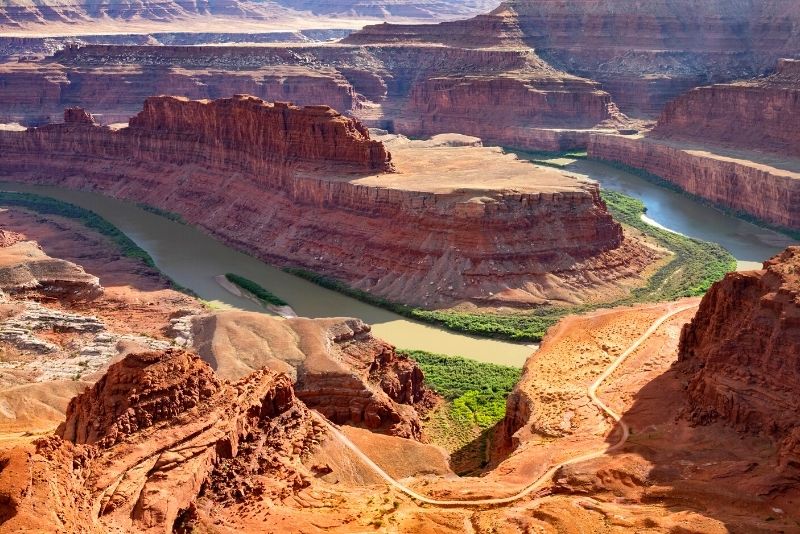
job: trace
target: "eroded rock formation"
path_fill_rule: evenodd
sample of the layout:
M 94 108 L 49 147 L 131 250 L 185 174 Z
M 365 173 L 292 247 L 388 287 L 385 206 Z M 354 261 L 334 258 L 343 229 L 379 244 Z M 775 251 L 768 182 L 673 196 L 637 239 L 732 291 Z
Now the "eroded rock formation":
M 252 97 L 240 96 L 209 103 L 169 97 L 152 97 L 127 128 L 117 130 L 88 124 L 65 123 L 20 132 L 0 131 L 1 170 L 19 180 L 90 189 L 175 212 L 239 248 L 279 265 L 299 266 L 346 281 L 352 285 L 395 300 L 427 306 L 449 305 L 467 300 L 479 303 L 527 306 L 553 302 L 578 302 L 640 283 L 640 271 L 658 254 L 623 236 L 622 230 L 605 209 L 596 183 L 578 180 L 554 170 L 533 167 L 495 149 L 479 147 L 434 147 L 399 143 L 394 155 L 395 173 L 383 143 L 371 139 L 364 127 L 324 106 L 298 108 L 283 104 L 268 104 Z
M 687 140 L 745 149 L 754 149 L 786 156 L 800 157 L 800 132 L 797 127 L 800 117 L 800 60 L 780 59 L 777 64 L 775 73 L 766 77 L 696 88 L 670 103 L 666 108 L 651 135 L 656 138 Z
M 439 43 L 450 46 L 472 47 L 499 46 L 511 47 L 528 46 L 554 67 L 601 82 L 625 113 L 656 117 L 667 101 L 694 86 L 752 76 L 767 72 L 779 57 L 793 57 L 800 53 L 800 8 L 791 0 L 744 1 L 734 0 L 713 0 L 701 2 L 694 0 L 586 0 L 567 2 L 560 0 L 509 0 L 492 12 L 469 20 L 412 26 L 386 24 L 370 26 L 347 37 L 346 42 L 362 44 L 391 43 Z
M 431 394 L 423 384 L 423 375 L 416 363 L 406 357 L 396 355 L 394 347 L 372 336 L 368 325 L 357 319 L 313 319 L 297 318 L 284 320 L 259 313 L 239 312 L 221 312 L 193 319 L 193 345 L 201 356 L 210 363 L 221 377 L 235 380 L 264 366 L 292 377 L 297 395 L 308 406 L 316 409 L 335 423 L 356 425 L 402 437 L 420 439 L 422 430 L 420 420 L 414 407 L 424 407 Z
M 258 371 L 236 383 L 221 382 L 199 357 L 177 350 L 130 355 L 111 367 L 104 378 L 70 403 L 66 422 L 58 429 L 58 435 L 38 440 L 34 454 L 11 450 L 4 459 L 0 480 L 7 512 L 0 518 L 5 531 L 29 530 L 100 532 L 117 531 L 170 532 L 180 514 L 191 506 L 201 491 L 222 503 L 254 494 L 281 497 L 307 485 L 308 472 L 299 461 L 302 454 L 310 449 L 321 432 L 308 410 L 295 397 L 288 377 L 265 370 Z
M 772 437 L 779 444 L 782 465 L 797 470 L 800 466 L 797 429 L 800 424 L 800 396 L 797 391 L 800 386 L 800 247 L 791 247 L 783 253 L 766 262 L 763 270 L 729 274 L 721 281 L 715 284 L 704 298 L 696 317 L 682 330 L 678 368 L 687 378 L 688 415 L 694 423 L 705 424 L 719 419 L 741 431 Z
M 711 138 L 704 143 L 651 137 L 593 134 L 589 138 L 588 152 L 590 157 L 615 162 L 646 171 L 679 187 L 683 190 L 731 210 L 747 214 L 774 225 L 795 229 L 800 228 L 800 164 L 794 159 L 750 151 L 714 146 Z

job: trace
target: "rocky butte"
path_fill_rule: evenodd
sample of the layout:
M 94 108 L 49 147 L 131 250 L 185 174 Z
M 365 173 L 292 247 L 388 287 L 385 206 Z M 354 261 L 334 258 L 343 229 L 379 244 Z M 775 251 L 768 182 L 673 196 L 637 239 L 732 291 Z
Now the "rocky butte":
M 492 148 L 394 140 L 377 142 L 357 120 L 346 118 L 326 106 L 296 107 L 282 103 L 269 104 L 248 95 L 208 102 L 169 97 L 152 97 L 124 129 L 97 126 L 80 111 L 68 111 L 68 122 L 22 131 L 0 131 L 1 172 L 13 180 L 87 189 L 176 212 L 232 245 L 278 265 L 297 266 L 333 277 L 382 297 L 421 306 L 448 306 L 461 302 L 526 306 L 551 302 L 576 302 L 641 282 L 640 272 L 657 254 L 623 235 L 622 228 L 609 215 L 594 182 L 582 181 L 550 169 L 538 168 Z
M 652 132 L 642 136 L 591 135 L 588 153 L 595 158 L 613 161 L 644 170 L 668 181 L 688 192 L 699 196 L 725 208 L 740 212 L 775 225 L 796 230 L 800 228 L 800 135 L 796 126 L 800 120 L 800 61 L 785 59 L 778 61 L 776 71 L 768 76 L 735 82 L 696 88 L 676 99 L 667 106 Z

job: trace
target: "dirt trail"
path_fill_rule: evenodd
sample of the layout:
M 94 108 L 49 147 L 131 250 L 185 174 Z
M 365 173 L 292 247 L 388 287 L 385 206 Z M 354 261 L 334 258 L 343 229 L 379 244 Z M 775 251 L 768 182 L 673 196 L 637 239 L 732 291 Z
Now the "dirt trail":
M 563 467 L 598 458 L 623 446 L 630 436 L 630 430 L 627 424 L 621 420 L 621 416 L 604 403 L 597 395 L 598 388 L 618 369 L 620 365 L 644 343 L 667 321 L 676 315 L 697 306 L 697 303 L 672 309 L 660 317 L 626 350 L 609 365 L 606 369 L 587 389 L 588 395 L 594 404 L 618 424 L 622 434 L 617 442 L 605 448 L 577 456 L 554 465 L 543 474 L 514 495 L 498 498 L 470 500 L 441 500 L 428 497 L 417 492 L 394 479 L 373 461 L 328 420 L 314 412 L 314 416 L 318 418 L 342 444 L 346 446 L 372 470 L 391 486 L 420 503 L 443 507 L 484 506 L 509 504 L 525 497 L 541 489 L 549 483 L 557 471 Z

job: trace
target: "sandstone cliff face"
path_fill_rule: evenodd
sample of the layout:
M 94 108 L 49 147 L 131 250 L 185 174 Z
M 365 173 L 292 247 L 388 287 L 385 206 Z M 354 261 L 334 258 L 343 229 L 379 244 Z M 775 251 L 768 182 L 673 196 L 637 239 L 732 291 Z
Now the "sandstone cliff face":
M 14 512 L 3 518 L 3 529 L 82 532 L 171 532 L 177 517 L 191 506 L 203 487 L 206 495 L 223 502 L 235 495 L 242 497 L 252 493 L 286 495 L 307 484 L 307 472 L 300 462 L 299 454 L 310 449 L 320 431 L 307 409 L 295 399 L 289 378 L 267 370 L 258 371 L 234 384 L 219 381 L 207 365 L 196 356 L 177 350 L 130 355 L 110 368 L 105 377 L 71 402 L 68 416 L 58 435 L 40 439 L 34 456 L 12 457 L 10 475 L 1 482 Z M 58 498 L 58 491 L 70 496 L 64 500 Z
M 767 77 L 727 84 L 719 84 L 695 89 L 668 104 L 651 135 L 660 138 L 686 139 L 707 143 L 751 149 L 756 149 L 783 155 L 800 156 L 800 132 L 797 127 L 800 117 L 800 61 L 784 59 L 778 62 L 776 73 Z
M 587 135 L 574 132 L 590 129 L 602 123 L 624 124 L 628 121 L 614 106 L 609 95 L 594 82 L 554 69 L 523 44 L 510 47 L 487 43 L 485 48 L 455 43 L 442 46 L 435 39 L 408 46 L 401 38 L 400 43 L 369 45 L 289 45 L 282 47 L 72 46 L 41 62 L 8 63 L 0 68 L 0 95 L 7 94 L 10 100 L 0 100 L 0 120 L 36 124 L 51 115 L 59 104 L 90 106 L 104 124 L 125 120 L 141 99 L 153 94 L 171 94 L 197 98 L 215 98 L 243 92 L 270 100 L 285 100 L 303 104 L 325 104 L 358 117 L 370 125 L 420 136 L 456 131 L 476 134 L 497 143 L 541 151 L 585 145 Z M 477 32 L 467 24 L 464 28 L 465 41 L 479 36 L 512 35 L 512 30 L 490 27 Z M 25 87 L 33 87 L 33 94 L 26 94 Z
M 779 57 L 792 57 L 800 52 L 800 8 L 790 0 L 747 1 L 731 0 L 698 1 L 694 0 L 587 0 L 568 2 L 560 0 L 509 0 L 491 13 L 470 20 L 412 27 L 399 25 L 370 26 L 349 36 L 347 42 L 366 44 L 394 42 L 433 42 L 469 47 L 528 45 L 554 67 L 601 82 L 624 112 L 640 116 L 656 116 L 667 102 L 690 87 L 717 81 L 726 81 L 760 74 L 771 68 Z
M 785 467 L 800 468 L 797 427 L 800 423 L 800 396 L 797 391 L 800 386 L 800 247 L 792 247 L 764 264 L 764 270 L 741 273 L 731 273 L 714 285 L 704 298 L 695 319 L 682 331 L 678 367 L 687 377 L 688 415 L 696 423 L 703 424 L 719 419 L 744 432 L 756 433 L 774 438 L 781 448 L 781 462 Z
M 620 163 L 647 171 L 676 185 L 682 189 L 726 208 L 745 213 L 772 224 L 792 229 L 800 229 L 800 174 L 796 165 L 787 166 L 785 162 L 764 159 L 757 153 L 741 153 L 699 144 L 652 137 L 625 137 L 617 135 L 590 135 L 588 151 L 590 157 Z
M 86 124 L 53 125 L 21 132 L 0 132 L 1 169 L 16 179 L 88 189 L 174 211 L 237 247 L 278 265 L 300 266 L 341 279 L 359 288 L 395 300 L 429 306 L 449 305 L 461 301 L 494 302 L 502 292 L 504 304 L 526 306 L 552 301 L 573 302 L 597 297 L 609 287 L 633 283 L 653 256 L 623 237 L 621 227 L 612 220 L 599 196 L 597 184 L 580 182 L 553 171 L 545 172 L 498 154 L 488 154 L 497 165 L 511 166 L 517 178 L 489 188 L 473 178 L 475 169 L 458 170 L 471 151 L 406 154 L 406 174 L 389 174 L 390 164 L 385 146 L 371 139 L 360 125 L 324 107 L 298 108 L 242 97 L 206 103 L 164 97 L 149 99 L 144 111 L 131 121 L 131 127 L 116 131 Z M 437 160 L 423 180 L 410 169 L 424 157 Z M 435 173 L 446 157 L 448 172 Z M 540 173 L 546 180 L 536 185 Z
M 141 108 L 141 103 L 151 95 L 172 94 L 195 99 L 215 99 L 240 94 L 249 94 L 270 101 L 286 101 L 301 105 L 326 104 L 343 111 L 355 109 L 359 104 L 354 89 L 342 75 L 329 68 L 313 69 L 303 66 L 285 66 L 277 68 L 261 68 L 255 65 L 248 69 L 206 68 L 202 65 L 171 66 L 161 65 L 103 65 L 87 68 L 52 62 L 0 64 L 0 121 L 35 125 L 55 121 L 66 106 L 90 107 L 103 124 L 125 122 Z
M 296 318 L 284 320 L 258 313 L 240 312 L 222 312 L 193 318 L 193 345 L 204 360 L 212 365 L 219 376 L 230 379 L 238 379 L 264 366 L 292 377 L 297 395 L 307 405 L 318 410 L 333 422 L 360 426 L 402 437 L 417 439 L 421 438 L 421 424 L 415 408 L 429 400 L 430 392 L 424 387 L 422 372 L 413 360 L 397 355 L 394 347 L 372 336 L 369 326 L 357 319 L 312 319 Z

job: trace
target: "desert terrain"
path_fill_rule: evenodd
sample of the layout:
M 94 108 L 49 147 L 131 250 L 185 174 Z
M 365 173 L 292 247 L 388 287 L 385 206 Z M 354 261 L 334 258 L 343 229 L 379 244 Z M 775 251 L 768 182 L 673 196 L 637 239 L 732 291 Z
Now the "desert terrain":
M 800 196 L 800 11 L 792 0 L 604 0 L 600 1 L 298 0 L 199 2 L 11 2 L 0 5 L 0 533 L 453 533 L 800 533 Z

